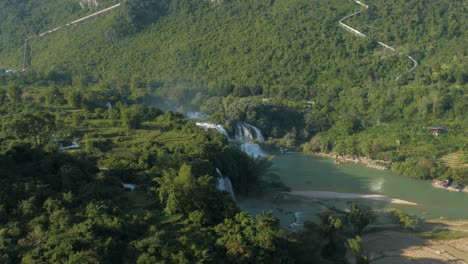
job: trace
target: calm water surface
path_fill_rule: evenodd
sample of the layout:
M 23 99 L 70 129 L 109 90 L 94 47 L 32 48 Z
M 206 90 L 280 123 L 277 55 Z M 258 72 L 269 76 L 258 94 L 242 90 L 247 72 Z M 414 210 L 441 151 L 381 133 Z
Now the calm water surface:
M 376 209 L 395 208 L 402 209 L 409 213 L 425 218 L 437 218 L 442 217 L 452 219 L 468 219 L 468 193 L 449 192 L 445 190 L 432 187 L 430 182 L 413 179 L 387 171 L 382 171 L 368 168 L 361 164 L 345 164 L 337 167 L 333 164 L 333 160 L 295 153 L 278 156 L 273 160 L 272 171 L 278 174 L 283 182 L 294 190 L 309 191 L 328 191 L 348 193 L 371 194 L 378 194 L 417 203 L 417 206 L 392 204 L 386 202 L 365 200 L 358 200 Z M 300 212 L 300 220 L 314 220 L 315 214 L 321 211 L 323 206 L 310 199 L 297 198 L 293 200 L 289 199 L 282 199 L 273 203 L 272 199 L 258 200 L 241 200 L 240 205 L 244 210 L 255 213 L 272 210 L 277 217 L 281 219 L 284 226 L 293 221 L 293 216 L 287 211 Z M 349 200 L 334 199 L 336 200 L 322 200 L 327 204 L 342 208 L 349 207 Z

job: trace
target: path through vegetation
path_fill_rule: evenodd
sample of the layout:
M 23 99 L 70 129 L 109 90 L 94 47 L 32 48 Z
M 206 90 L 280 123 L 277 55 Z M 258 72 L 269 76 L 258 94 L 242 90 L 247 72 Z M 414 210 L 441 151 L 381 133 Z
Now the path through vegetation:
M 344 23 L 346 20 L 359 14 L 362 13 L 362 10 L 359 11 L 354 13 L 343 18 L 339 21 L 339 24 L 348 31 L 360 37 L 367 37 L 365 34 L 355 29 Z M 382 42 L 378 41 L 377 42 L 378 44 L 383 47 L 390 50 L 395 53 L 399 55 L 403 54 L 394 48 Z M 415 59 L 408 55 L 403 55 L 405 56 L 414 63 L 412 68 L 407 71 L 410 72 L 414 71 L 418 65 L 418 63 Z M 367 5 L 357 0 L 353 1 L 362 7 L 366 10 L 370 7 Z M 400 75 L 395 79 L 397 80 L 402 76 Z

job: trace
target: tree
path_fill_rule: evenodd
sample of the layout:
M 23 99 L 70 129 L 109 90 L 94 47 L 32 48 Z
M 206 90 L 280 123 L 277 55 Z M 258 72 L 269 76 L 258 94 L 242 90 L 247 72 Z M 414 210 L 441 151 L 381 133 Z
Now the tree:
M 412 217 L 408 214 L 401 210 L 397 209 L 391 209 L 389 212 L 390 216 L 393 217 L 395 222 L 400 224 L 401 226 L 402 227 L 406 229 L 415 229 L 417 226 L 419 222 L 418 220 Z
M 121 114 L 120 113 L 121 117 L 122 124 L 125 128 L 130 129 L 135 129 L 140 128 L 142 122 L 143 116 L 143 109 L 140 107 L 133 105 L 129 107 L 125 106 L 122 106 L 120 110 Z
M 339 260 L 343 259 L 346 250 L 344 247 L 344 237 L 341 232 L 344 227 L 344 223 L 342 217 L 337 216 L 328 211 L 324 211 L 320 213 L 319 212 L 318 216 L 320 220 L 321 236 L 325 240 L 325 244 L 322 250 L 322 255 L 324 258 L 331 259 Z
M 49 105 L 61 105 L 65 102 L 64 97 L 62 92 L 57 86 L 53 86 L 53 87 L 48 88 L 45 93 L 45 95 L 46 103 Z
M 227 193 L 216 190 L 215 186 L 212 182 L 213 178 L 207 175 L 196 178 L 192 173 L 190 165 L 183 164 L 178 171 L 171 169 L 164 171 L 162 177 L 154 179 L 159 185 L 156 191 L 164 205 L 164 211 L 170 215 L 181 214 L 187 216 L 194 211 L 199 211 L 204 214 L 206 223 L 211 224 L 219 223 L 222 219 L 231 217 L 239 210 L 231 197 Z
M 375 215 L 373 214 L 372 209 L 366 206 L 355 204 L 357 203 L 352 203 L 349 214 L 348 215 L 348 220 L 352 228 L 352 232 L 354 236 L 355 235 L 361 234 L 364 228 L 375 219 Z
M 356 262 L 354 263 L 359 264 L 364 264 L 368 263 L 368 259 L 367 256 L 363 255 L 362 252 L 362 246 L 361 248 L 362 243 L 362 239 L 360 236 L 356 236 L 356 237 L 348 239 L 347 238 L 347 242 L 348 246 L 355 255 Z
M 81 107 L 82 99 L 82 94 L 75 88 L 69 89 L 66 95 L 66 99 L 69 106 L 76 109 Z
M 15 102 L 13 103 L 20 102 L 21 102 L 22 89 L 18 86 L 14 84 L 10 84 L 12 85 L 7 86 L 6 94 L 10 102 Z
M 277 219 L 274 219 L 271 213 L 264 213 L 260 215 L 256 219 L 251 215 L 245 212 L 241 212 L 231 219 L 225 219 L 224 222 L 215 227 L 215 231 L 218 237 L 216 244 L 225 251 L 226 257 L 223 262 L 226 263 L 290 263 L 292 259 L 285 250 L 285 242 L 283 236 L 283 232 L 279 228 Z
M 16 137 L 30 142 L 36 146 L 42 145 L 48 141 L 53 135 L 57 130 L 55 122 L 55 116 L 49 113 L 44 112 L 40 111 L 32 111 L 30 112 L 24 112 L 17 115 L 11 121 L 8 126 L 9 130 L 12 135 Z

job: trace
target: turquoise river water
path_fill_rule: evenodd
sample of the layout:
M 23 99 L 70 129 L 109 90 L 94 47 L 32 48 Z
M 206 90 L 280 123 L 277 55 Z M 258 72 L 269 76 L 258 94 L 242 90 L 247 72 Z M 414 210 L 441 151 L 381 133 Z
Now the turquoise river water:
M 359 194 L 376 194 L 416 203 L 418 205 L 402 205 L 381 201 L 358 199 L 357 201 L 377 209 L 398 208 L 422 218 L 437 218 L 441 217 L 451 219 L 468 219 L 468 193 L 452 192 L 432 187 L 429 181 L 418 180 L 396 174 L 390 171 L 381 171 L 369 168 L 361 164 L 347 164 L 335 166 L 332 159 L 323 158 L 296 153 L 276 156 L 273 161 L 272 171 L 280 176 L 281 180 L 294 191 L 326 191 Z M 295 221 L 315 220 L 315 215 L 323 209 L 323 205 L 317 203 L 315 199 L 288 196 L 288 198 L 273 199 L 273 197 L 261 199 L 241 199 L 239 203 L 242 209 L 255 214 L 264 211 L 273 211 L 274 215 L 280 219 L 284 227 Z M 351 200 L 337 199 L 320 199 L 323 203 L 340 208 L 348 208 Z

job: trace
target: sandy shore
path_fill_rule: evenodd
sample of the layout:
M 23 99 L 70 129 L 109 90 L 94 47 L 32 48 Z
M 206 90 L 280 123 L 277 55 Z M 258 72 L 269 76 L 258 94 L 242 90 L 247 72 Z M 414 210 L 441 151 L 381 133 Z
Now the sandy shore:
M 336 192 L 320 191 L 292 191 L 287 194 L 300 196 L 309 198 L 330 199 L 365 199 L 381 201 L 397 204 L 414 205 L 418 205 L 412 202 L 399 199 L 390 198 L 382 195 L 372 194 L 365 194 L 343 193 Z

